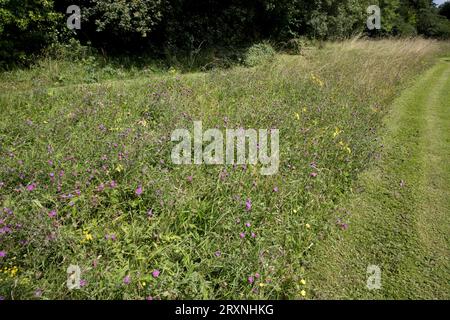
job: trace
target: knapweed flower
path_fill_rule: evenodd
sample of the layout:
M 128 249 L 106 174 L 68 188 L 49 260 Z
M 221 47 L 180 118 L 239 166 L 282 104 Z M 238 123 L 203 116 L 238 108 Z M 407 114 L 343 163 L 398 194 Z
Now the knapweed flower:
M 256 234 L 253 232 L 252 231 L 251 236 L 252 238 L 256 238 Z
M 249 228 L 251 227 L 251 223 L 248 222 L 244 225 Z
M 156 271 L 155 269 L 152 273 L 152 275 L 154 278 L 158 278 L 160 274 L 160 271 L 156 269 Z
M 260 278 L 260 274 L 259 273 L 255 273 L 255 278 L 258 279 Z
M 251 211 L 252 207 L 252 204 L 251 199 L 247 199 L 246 202 L 246 211 Z
M 36 187 L 36 183 L 33 183 L 29 184 L 26 188 L 27 190 L 31 192 L 31 191 L 35 190 Z
M 126 286 L 127 285 L 130 284 L 131 280 L 131 277 L 128 275 L 124 277 L 123 282 Z
M 7 252 L 2 250 L 1 252 L 0 250 L 0 257 L 3 257 L 1 258 L 6 257 L 7 253 Z
M 49 217 L 52 218 L 56 217 L 57 213 L 56 210 L 51 210 L 48 214 Z
M 246 234 L 243 232 L 241 233 L 239 234 L 241 235 L 239 235 L 241 239 L 245 238 Z
M 249 276 L 248 278 L 248 282 L 251 284 L 255 283 L 254 282 L 254 277 L 253 276 Z
M 141 185 L 139 185 L 135 192 L 136 195 L 139 196 L 143 193 L 143 189 Z

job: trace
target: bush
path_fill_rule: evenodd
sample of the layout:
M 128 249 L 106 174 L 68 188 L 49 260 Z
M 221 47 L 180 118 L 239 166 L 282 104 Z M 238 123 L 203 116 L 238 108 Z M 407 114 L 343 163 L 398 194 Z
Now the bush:
M 249 48 L 245 56 L 244 60 L 244 64 L 249 67 L 253 67 L 259 65 L 271 62 L 274 59 L 276 52 L 272 46 L 268 42 L 259 43 L 254 45 Z

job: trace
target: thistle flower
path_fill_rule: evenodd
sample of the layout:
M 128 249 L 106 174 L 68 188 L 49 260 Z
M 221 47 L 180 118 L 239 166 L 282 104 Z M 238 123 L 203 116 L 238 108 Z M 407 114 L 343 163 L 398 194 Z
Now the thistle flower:
M 158 278 L 160 274 L 160 271 L 156 269 L 152 272 L 152 276 L 155 278 Z

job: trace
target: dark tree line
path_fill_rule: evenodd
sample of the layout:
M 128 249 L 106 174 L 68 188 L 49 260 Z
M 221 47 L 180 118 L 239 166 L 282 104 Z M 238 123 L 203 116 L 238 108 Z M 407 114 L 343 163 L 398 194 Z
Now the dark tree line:
M 232 46 L 246 44 L 264 39 L 283 41 L 302 36 L 323 39 L 340 39 L 360 33 L 366 33 L 371 36 L 413 36 L 419 34 L 427 37 L 450 38 L 449 3 L 437 8 L 431 0 L 77 0 L 0 0 L 0 61 L 21 61 L 29 55 L 53 43 L 62 42 L 74 37 L 93 46 L 112 51 L 136 51 L 151 48 L 172 48 L 186 50 L 193 50 L 201 46 Z M 66 26 L 66 8 L 74 3 L 82 9 L 82 29 L 75 32 L 68 30 Z M 368 31 L 366 27 L 367 7 L 373 4 L 380 5 L 382 12 L 382 29 L 378 31 Z

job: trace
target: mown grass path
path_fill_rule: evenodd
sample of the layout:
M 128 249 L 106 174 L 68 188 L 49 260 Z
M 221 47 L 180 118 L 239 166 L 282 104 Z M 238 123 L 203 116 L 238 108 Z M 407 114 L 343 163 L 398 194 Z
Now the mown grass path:
M 358 183 L 360 192 L 352 196 L 345 205 L 349 213 L 349 229 L 329 238 L 318 249 L 310 279 L 315 298 L 360 299 L 450 299 L 450 59 L 443 59 L 397 99 L 386 121 L 386 131 L 383 137 L 384 149 L 380 160 L 376 166 L 361 176 Z M 371 290 L 367 288 L 367 268 L 370 264 L 381 267 L 381 290 Z

